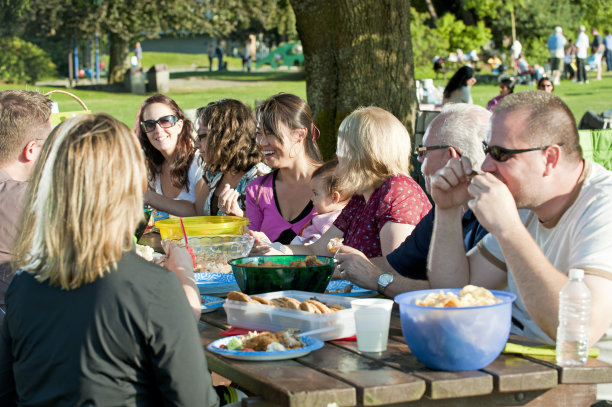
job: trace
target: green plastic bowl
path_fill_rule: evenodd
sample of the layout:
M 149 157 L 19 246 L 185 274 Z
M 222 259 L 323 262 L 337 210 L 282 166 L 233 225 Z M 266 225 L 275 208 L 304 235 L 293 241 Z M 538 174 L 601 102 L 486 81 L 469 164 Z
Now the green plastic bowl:
M 282 256 L 259 256 L 238 258 L 229 262 L 238 285 L 241 291 L 248 295 L 277 291 L 296 290 L 320 293 L 324 292 L 330 280 L 337 263 L 335 259 L 331 257 L 317 256 L 317 259 L 324 263 L 323 265 L 300 267 L 291 267 L 287 266 L 294 261 L 303 260 L 308 256 L 302 255 L 286 255 Z M 267 261 L 283 265 L 285 266 L 260 267 L 244 266 L 245 263 L 261 264 Z

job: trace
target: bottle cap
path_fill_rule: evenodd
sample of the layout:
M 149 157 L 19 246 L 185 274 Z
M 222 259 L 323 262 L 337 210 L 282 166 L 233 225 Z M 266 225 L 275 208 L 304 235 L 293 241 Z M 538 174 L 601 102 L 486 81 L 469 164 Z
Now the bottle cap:
M 572 280 L 579 279 L 583 279 L 584 275 L 584 270 L 580 269 L 570 269 L 569 272 L 569 279 Z

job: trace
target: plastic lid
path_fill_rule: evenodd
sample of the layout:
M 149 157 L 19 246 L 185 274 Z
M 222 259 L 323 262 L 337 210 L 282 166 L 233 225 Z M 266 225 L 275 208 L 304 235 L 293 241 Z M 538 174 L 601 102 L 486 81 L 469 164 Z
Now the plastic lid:
M 569 272 L 569 279 L 572 280 L 579 279 L 583 279 L 584 275 L 584 270 L 580 269 L 570 269 Z

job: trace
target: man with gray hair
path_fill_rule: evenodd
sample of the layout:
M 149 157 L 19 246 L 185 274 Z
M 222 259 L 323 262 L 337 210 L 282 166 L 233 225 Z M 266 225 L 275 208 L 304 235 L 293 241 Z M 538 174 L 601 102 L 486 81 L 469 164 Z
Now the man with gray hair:
M 51 102 L 49 98 L 36 92 L 20 90 L 7 90 L 0 93 L 0 306 L 4 307 L 4 294 L 12 278 L 10 263 L 12 241 L 16 233 L 20 221 L 26 189 L 44 143 L 52 128 L 50 119 L 51 111 Z
M 559 85 L 560 83 L 561 70 L 562 62 L 565 56 L 565 48 L 566 40 L 562 33 L 562 28 L 559 26 L 557 26 L 554 33 L 548 38 L 547 45 L 550 55 L 550 61 L 553 83 L 553 85 Z
M 343 278 L 347 278 L 362 288 L 376 289 L 382 294 L 389 296 L 416 289 L 429 288 L 426 272 L 427 256 L 433 228 L 434 214 L 433 209 L 420 221 L 413 231 L 400 246 L 386 257 L 368 259 L 359 251 L 343 246 L 336 255 L 336 259 L 343 264 L 344 273 Z M 417 146 L 416 150 L 428 193 L 431 187 L 431 177 L 452 158 L 467 157 L 477 168 L 485 157 L 482 146 L 491 113 L 484 108 L 473 104 L 458 103 L 445 105 L 440 114 L 429 124 L 423 139 L 423 145 Z M 467 210 L 463 214 L 462 220 L 464 245 L 466 249 L 473 248 L 488 231 L 481 227 L 471 211 Z
M 559 292 L 567 282 L 569 269 L 584 269 L 584 281 L 591 293 L 591 310 L 589 324 L 589 346 L 595 345 L 610 328 L 612 321 L 612 202 L 612 172 L 597 164 L 584 159 L 573 114 L 561 99 L 550 93 L 538 91 L 525 91 L 505 97 L 494 110 L 484 148 L 487 155 L 481 167 L 484 172 L 469 179 L 472 167 L 467 159 L 451 159 L 445 167 L 434 175 L 431 182 L 432 197 L 436 203 L 434 233 L 430 249 L 428 277 L 432 287 L 460 287 L 469 284 L 498 289 L 504 287 L 517 296 L 512 309 L 513 323 L 511 332 L 549 343 L 555 343 L 558 323 Z M 474 249 L 467 252 L 460 239 L 460 210 L 466 203 L 489 233 Z M 600 358 L 612 363 L 610 350 L 601 352 Z M 527 209 L 521 217 L 516 208 Z

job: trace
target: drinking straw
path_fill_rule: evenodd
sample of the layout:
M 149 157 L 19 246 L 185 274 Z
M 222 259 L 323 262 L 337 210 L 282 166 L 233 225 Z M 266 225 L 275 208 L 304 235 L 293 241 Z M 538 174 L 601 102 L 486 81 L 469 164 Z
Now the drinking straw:
M 185 246 L 192 259 L 194 270 L 197 266 L 197 264 L 194 252 L 192 247 L 189 245 L 186 233 L 183 222 L 182 217 L 179 217 L 179 219 L 183 234 L 185 242 Z

